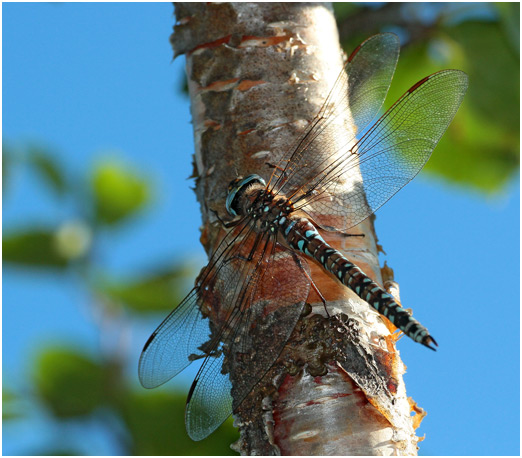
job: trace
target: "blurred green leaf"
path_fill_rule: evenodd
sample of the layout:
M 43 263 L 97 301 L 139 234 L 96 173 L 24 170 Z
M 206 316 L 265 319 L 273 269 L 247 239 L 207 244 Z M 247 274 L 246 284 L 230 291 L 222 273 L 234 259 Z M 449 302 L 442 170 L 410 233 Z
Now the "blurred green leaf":
M 17 409 L 16 405 L 18 401 L 18 397 L 16 393 L 11 390 L 4 387 L 2 389 L 2 420 L 7 421 L 19 418 L 21 415 L 20 409 Z
M 7 183 L 10 178 L 12 164 L 13 160 L 12 153 L 11 149 L 4 143 L 2 145 L 2 189 L 4 192 L 7 187 Z
M 53 156 L 53 155 L 39 146 L 32 145 L 27 148 L 27 159 L 29 163 L 43 179 L 46 184 L 55 192 L 60 195 L 64 194 L 67 188 L 65 176 L 60 164 Z
M 88 415 L 95 409 L 105 403 L 106 399 L 107 378 L 104 369 L 100 364 L 89 357 L 78 352 L 60 347 L 52 347 L 44 350 L 39 356 L 35 365 L 34 380 L 37 391 L 44 402 L 57 417 L 69 417 Z
M 332 4 L 333 8 L 335 17 L 337 22 L 341 22 L 345 20 L 350 16 L 354 14 L 362 8 L 359 4 L 352 2 L 335 2 Z
M 457 117 L 441 140 L 427 166 L 427 171 L 441 175 L 451 181 L 470 186 L 480 191 L 492 194 L 500 192 L 510 181 L 519 168 L 519 156 L 512 150 L 513 139 L 508 136 L 504 130 L 480 117 L 465 104 L 460 110 Z
M 92 185 L 94 193 L 96 217 L 99 222 L 107 224 L 116 224 L 133 215 L 143 208 L 149 200 L 150 195 L 149 186 L 145 179 L 129 169 L 128 167 L 114 161 L 107 161 L 99 164 L 95 169 L 92 176 Z
M 519 97 L 520 93 L 519 60 L 510 49 L 509 44 L 499 23 L 468 22 L 446 28 L 445 32 L 462 47 L 465 58 L 465 69 L 470 73 L 470 84 L 467 96 L 467 100 L 472 106 L 474 110 L 490 123 L 497 125 L 507 132 L 518 131 L 520 125 L 519 116 L 520 102 Z
M 419 43 L 409 47 L 402 53 L 386 104 L 386 108 L 401 96 L 412 84 L 431 73 L 446 68 L 459 68 L 468 72 L 470 79 L 469 89 L 455 118 L 439 143 L 425 169 L 429 173 L 441 176 L 448 181 L 464 186 L 469 186 L 486 193 L 499 193 L 519 169 L 518 130 L 504 123 L 491 119 L 499 110 L 511 110 L 511 116 L 518 120 L 518 101 L 516 113 L 511 103 L 503 102 L 496 88 L 489 88 L 493 93 L 488 97 L 499 97 L 497 105 L 489 109 L 490 115 L 486 116 L 481 110 L 477 110 L 471 96 L 474 92 L 478 97 L 476 83 L 480 92 L 481 83 L 476 82 L 478 69 L 469 70 L 467 50 L 461 41 L 451 38 L 442 31 L 438 38 L 429 42 Z M 512 79 L 512 75 L 507 75 L 506 79 Z M 511 80 L 506 86 L 513 85 Z
M 31 452 L 30 456 L 83 456 L 80 452 L 71 448 L 54 448 L 52 449 L 36 450 Z
M 142 391 L 133 394 L 126 399 L 126 403 L 122 407 L 122 416 L 134 442 L 133 455 L 181 455 L 237 455 L 229 447 L 240 437 L 233 427 L 231 418 L 227 420 L 219 429 L 207 438 L 198 442 L 191 441 L 186 432 L 184 422 L 184 415 L 186 395 L 182 394 L 163 391 L 149 392 Z
M 520 50 L 520 2 L 494 2 L 493 4 L 497 9 L 499 13 L 503 30 L 514 52 L 518 55 Z
M 2 241 L 3 257 L 3 262 L 25 265 L 35 267 L 48 267 L 63 268 L 68 265 L 69 259 L 62 254 L 57 247 L 55 234 L 49 230 L 45 229 L 29 229 L 31 230 L 18 231 L 5 234 Z
M 477 9 L 470 4 L 462 4 L 461 8 L 440 9 L 440 16 L 431 24 L 419 24 L 414 15 L 399 16 L 404 9 L 398 4 L 385 3 L 379 8 L 368 7 L 366 13 L 358 20 L 363 25 L 343 29 L 350 42 L 342 42 L 349 54 L 358 43 L 367 37 L 372 26 L 383 30 L 399 27 L 412 39 L 402 49 L 397 69 L 385 106 L 388 107 L 416 82 L 427 75 L 445 68 L 457 68 L 467 72 L 470 80 L 468 92 L 458 113 L 437 147 L 426 167 L 427 172 L 438 175 L 449 181 L 487 193 L 500 193 L 519 171 L 519 125 L 520 121 L 519 58 L 519 27 L 520 7 L 518 3 L 495 3 L 489 8 L 499 11 L 499 19 L 478 20 Z M 422 9 L 421 4 L 403 4 L 410 8 Z M 357 30 L 366 30 L 366 36 L 357 36 Z
M 143 313 L 147 313 L 172 310 L 176 304 L 180 303 L 184 289 L 184 284 L 187 279 L 192 276 L 191 269 L 181 267 L 172 269 L 132 281 L 122 282 L 106 280 L 106 275 L 101 282 L 95 285 L 95 289 L 99 292 L 108 296 L 112 299 L 123 303 L 135 312 Z

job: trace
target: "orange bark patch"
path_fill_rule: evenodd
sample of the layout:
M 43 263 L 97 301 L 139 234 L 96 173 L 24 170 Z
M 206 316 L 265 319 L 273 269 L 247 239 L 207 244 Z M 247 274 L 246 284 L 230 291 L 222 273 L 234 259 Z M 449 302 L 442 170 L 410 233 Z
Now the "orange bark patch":
M 232 78 L 234 79 L 215 81 L 202 89 L 202 90 L 211 91 L 218 91 L 223 90 L 227 88 L 231 85 L 235 83 L 240 79 L 238 78 Z
M 237 88 L 241 91 L 245 91 L 255 86 L 262 84 L 266 83 L 265 82 L 264 80 L 256 80 L 258 81 L 250 80 L 242 80 L 239 84 Z
M 346 287 L 336 280 L 334 276 L 324 270 L 324 268 L 314 260 L 307 258 L 307 260 L 311 270 L 311 277 L 324 298 L 328 302 L 332 302 L 342 300 L 346 295 Z M 314 288 L 311 288 L 307 302 L 314 304 L 321 303 L 321 300 Z
M 252 129 L 248 129 L 244 131 L 238 133 L 237 135 L 240 136 L 246 135 L 251 132 L 255 130 L 253 127 Z
M 222 125 L 219 123 L 213 120 L 207 119 L 209 120 L 205 120 L 204 123 L 203 123 L 206 128 L 211 128 L 215 131 L 221 129 Z
M 207 48 L 208 49 L 217 47 L 221 45 L 229 42 L 231 38 L 231 34 L 221 38 L 213 41 L 211 42 L 205 43 L 197 46 L 187 54 L 191 54 L 195 52 L 196 50 L 203 49 Z
M 412 417 L 413 427 L 415 431 L 420 425 L 422 421 L 427 414 L 425 410 L 418 406 L 416 402 L 410 397 L 407 398 L 409 399 L 407 399 L 411 409 L 411 412 L 413 412 L 416 414 Z

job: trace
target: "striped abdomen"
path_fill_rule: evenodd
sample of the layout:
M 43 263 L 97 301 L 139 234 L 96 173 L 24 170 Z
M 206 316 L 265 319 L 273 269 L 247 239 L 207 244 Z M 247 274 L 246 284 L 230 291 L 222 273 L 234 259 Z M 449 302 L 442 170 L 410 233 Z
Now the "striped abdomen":
M 287 219 L 279 226 L 289 245 L 293 248 L 318 261 L 324 268 L 335 276 L 339 281 L 352 290 L 360 297 L 367 302 L 381 314 L 388 318 L 395 326 L 404 332 L 407 336 L 431 349 L 435 349 L 430 344 L 437 345 L 435 341 L 429 334 L 428 330 L 415 319 L 376 283 L 369 278 L 361 269 L 352 263 L 339 252 L 326 243 L 312 223 L 305 218 L 299 219 Z

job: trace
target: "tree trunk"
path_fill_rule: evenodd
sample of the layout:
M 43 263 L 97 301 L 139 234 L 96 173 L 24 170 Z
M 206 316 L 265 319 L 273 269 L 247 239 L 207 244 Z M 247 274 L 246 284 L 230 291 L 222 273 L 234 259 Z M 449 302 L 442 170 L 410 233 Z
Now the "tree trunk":
M 201 240 L 210 254 L 226 232 L 218 219 L 226 219 L 225 202 L 228 184 L 235 178 L 255 173 L 268 180 L 277 163 L 318 111 L 343 65 L 343 58 L 331 5 L 322 3 L 176 3 L 176 29 L 171 40 L 176 55 L 185 54 L 194 130 L 196 193 L 202 209 L 203 225 Z M 416 455 L 418 439 L 414 432 L 424 414 L 407 398 L 402 375 L 406 371 L 395 347 L 396 336 L 390 334 L 395 328 L 347 288 L 337 282 L 319 266 L 310 261 L 312 277 L 328 304 L 329 318 L 317 293 L 312 289 L 308 298 L 311 312 L 300 320 L 277 362 L 234 414 L 242 437 L 233 447 L 243 454 L 271 455 Z M 378 283 L 383 284 L 372 217 L 350 231 L 366 237 L 347 237 L 333 233 L 322 233 L 325 240 L 339 250 Z M 231 374 L 232 380 L 242 374 Z M 412 409 L 418 414 L 411 418 Z

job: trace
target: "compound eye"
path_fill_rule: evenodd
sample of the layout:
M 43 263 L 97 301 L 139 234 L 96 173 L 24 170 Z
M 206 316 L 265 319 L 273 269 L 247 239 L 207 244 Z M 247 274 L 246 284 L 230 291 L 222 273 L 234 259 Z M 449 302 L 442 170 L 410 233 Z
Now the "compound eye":
M 264 186 L 266 185 L 263 179 L 257 175 L 250 175 L 245 178 L 237 178 L 230 183 L 228 187 L 229 191 L 226 200 L 226 208 L 229 213 L 233 216 L 238 216 L 238 212 L 241 210 L 238 205 L 239 205 L 238 201 L 241 200 L 239 196 L 243 194 L 248 187 L 255 183 L 259 183 Z
M 239 183 L 244 179 L 242 177 L 238 177 L 229 183 L 228 188 L 228 192 L 232 191 L 232 190 L 237 188 Z

